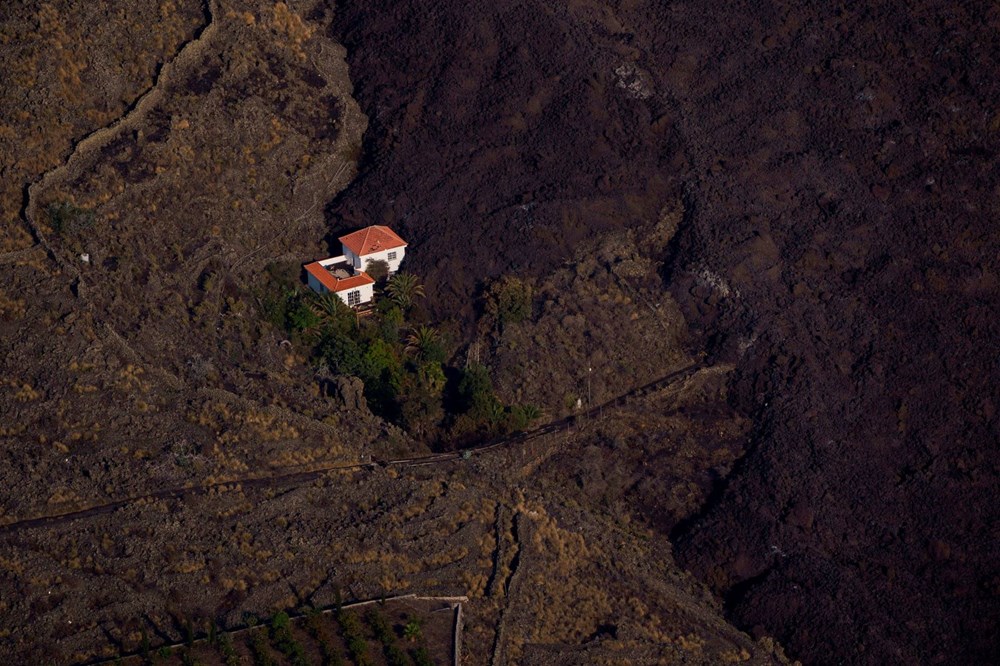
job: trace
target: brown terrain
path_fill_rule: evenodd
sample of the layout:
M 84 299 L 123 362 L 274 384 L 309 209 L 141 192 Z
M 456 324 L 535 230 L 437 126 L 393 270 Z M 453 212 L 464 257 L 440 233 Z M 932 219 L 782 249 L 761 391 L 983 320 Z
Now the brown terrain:
M 999 661 L 1000 534 L 997 331 L 1000 98 L 1000 11 L 991 3 L 843 6 L 827 3 L 508 2 L 138 0 L 127 7 L 55 0 L 0 8 L 0 216 L 0 452 L 0 663 L 86 663 L 173 646 L 168 663 L 225 663 L 220 651 L 188 640 L 223 630 L 245 663 L 265 663 L 252 646 L 258 620 L 286 610 L 312 661 L 330 663 L 304 624 L 315 608 L 406 594 L 464 600 L 461 657 L 469 664 L 779 663 L 982 664 Z M 388 223 L 410 242 L 405 267 L 426 285 L 418 316 L 446 332 L 451 364 L 483 363 L 504 403 L 537 405 L 542 417 L 528 433 L 447 441 L 417 437 L 369 410 L 357 378 L 332 377 L 311 360 L 309 345 L 260 316 L 273 269 L 328 255 L 343 230 Z M 530 315 L 505 325 L 484 313 L 484 292 L 500 276 L 516 276 L 531 292 Z M 419 615 L 433 663 L 451 660 L 451 626 L 430 617 L 443 601 L 383 607 L 394 624 Z M 331 641 L 354 664 L 342 636 Z

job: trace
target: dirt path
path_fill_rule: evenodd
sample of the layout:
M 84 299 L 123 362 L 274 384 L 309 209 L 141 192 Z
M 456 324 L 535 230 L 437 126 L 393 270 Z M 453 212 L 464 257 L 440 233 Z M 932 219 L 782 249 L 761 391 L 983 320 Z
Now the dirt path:
M 162 66 L 151 87 L 121 116 L 109 124 L 92 132 L 76 143 L 71 154 L 64 163 L 46 172 L 27 187 L 22 215 L 38 243 L 45 247 L 53 261 L 82 283 L 82 276 L 76 267 L 62 260 L 49 243 L 38 223 L 38 192 L 46 188 L 70 171 L 84 157 L 108 144 L 122 130 L 136 125 L 160 99 L 164 82 L 169 80 L 172 72 L 201 56 L 206 46 L 219 29 L 217 0 L 208 0 L 205 4 L 209 21 L 195 36 L 179 50 L 174 58 Z
M 523 570 L 521 565 L 524 554 L 524 549 L 522 536 L 525 528 L 521 513 L 517 511 L 511 518 L 510 529 L 515 553 L 510 565 L 510 570 L 503 584 L 504 601 L 500 609 L 490 661 L 490 666 L 508 663 L 507 659 L 505 630 L 506 626 L 505 620 L 509 615 L 511 607 L 518 588 L 514 585 L 520 581 L 519 575 Z
M 701 360 L 627 392 L 607 402 L 580 413 L 554 421 L 534 429 L 487 441 L 480 444 L 451 452 L 381 461 L 324 467 L 305 470 L 291 471 L 266 476 L 235 479 L 204 485 L 168 488 L 143 495 L 59 513 L 38 516 L 0 525 L 0 536 L 36 527 L 50 527 L 114 512 L 131 504 L 184 499 L 205 494 L 219 488 L 238 485 L 245 489 L 300 487 L 332 472 L 383 467 L 412 467 L 443 464 L 449 462 L 467 460 L 474 454 L 500 448 L 520 445 L 540 437 L 568 430 L 584 419 L 590 420 L 618 409 L 638 398 L 667 388 L 713 366 L 711 361 Z
M 176 70 L 181 69 L 201 58 L 219 30 L 219 10 L 217 0 L 207 0 L 204 7 L 209 20 L 193 38 L 181 47 L 173 59 L 163 64 L 150 87 L 117 119 L 85 136 L 75 144 L 69 157 L 61 164 L 45 172 L 25 188 L 24 203 L 21 214 L 36 242 L 32 247 L 0 257 L 0 262 L 19 259 L 21 255 L 41 246 L 52 261 L 75 282 L 74 293 L 91 315 L 97 327 L 105 329 L 108 335 L 102 340 L 118 348 L 128 358 L 137 360 L 142 358 L 104 318 L 87 297 L 87 285 L 81 272 L 72 261 L 67 261 L 50 243 L 39 222 L 39 193 L 73 174 L 87 157 L 107 145 L 124 130 L 137 127 L 161 99 L 164 87 Z M 162 368 L 153 368 L 174 390 L 184 386 L 180 379 Z

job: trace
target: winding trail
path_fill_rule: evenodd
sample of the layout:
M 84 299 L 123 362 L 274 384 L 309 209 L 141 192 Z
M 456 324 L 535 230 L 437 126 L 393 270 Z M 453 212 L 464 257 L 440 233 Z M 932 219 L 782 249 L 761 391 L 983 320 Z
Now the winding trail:
M 713 367 L 713 362 L 703 359 L 629 391 L 591 409 L 546 424 L 537 428 L 486 441 L 480 444 L 450 452 L 380 461 L 331 466 L 295 471 L 288 471 L 272 475 L 229 480 L 203 485 L 168 488 L 143 495 L 59 513 L 28 518 L 0 525 L 0 536 L 38 527 L 50 527 L 74 521 L 112 513 L 132 504 L 171 500 L 180 500 L 206 494 L 224 487 L 238 486 L 255 489 L 289 487 L 301 487 L 332 472 L 389 467 L 406 468 L 468 461 L 474 454 L 502 448 L 518 446 L 537 438 L 568 430 L 584 419 L 593 419 L 608 411 L 614 411 L 641 397 L 663 390 L 692 376 L 700 371 Z
M 194 37 L 180 48 L 174 58 L 161 66 L 151 87 L 144 93 L 118 118 L 109 124 L 90 133 L 75 144 L 70 155 L 64 163 L 46 172 L 27 186 L 22 215 L 38 244 L 42 245 L 55 262 L 83 284 L 81 272 L 73 265 L 65 261 L 53 248 L 38 224 L 38 192 L 45 189 L 67 173 L 86 155 L 107 145 L 121 130 L 139 122 L 162 97 L 164 82 L 169 80 L 173 71 L 190 63 L 202 55 L 209 42 L 213 39 L 219 28 L 219 16 L 218 0 L 206 0 L 204 6 L 209 20 Z
M 39 200 L 41 195 L 51 187 L 74 177 L 87 163 L 90 158 L 126 131 L 139 129 L 145 123 L 148 116 L 164 100 L 165 90 L 177 77 L 194 68 L 210 49 L 216 46 L 216 38 L 225 27 L 220 0 L 201 0 L 206 21 L 189 41 L 180 46 L 173 57 L 159 67 L 152 85 L 144 92 L 114 121 L 91 132 L 75 143 L 69 156 L 63 163 L 47 171 L 25 187 L 21 215 L 36 241 L 32 246 L 0 255 L 0 264 L 19 261 L 41 248 L 75 286 L 74 292 L 78 302 L 90 314 L 102 345 L 115 350 L 131 362 L 155 374 L 167 388 L 179 392 L 213 394 L 228 401 L 251 402 L 231 392 L 190 386 L 184 379 L 168 369 L 146 359 L 112 324 L 107 314 L 96 307 L 88 296 L 88 285 L 83 274 L 72 259 L 62 255 L 46 236 L 41 221 L 44 216 Z M 322 203 L 325 189 L 342 189 L 353 176 L 351 160 L 343 160 L 340 154 L 353 135 L 346 131 L 337 136 L 337 147 L 306 176 L 303 183 L 296 183 L 296 188 L 321 180 L 327 184 L 327 188 L 312 187 L 310 204 L 291 224 L 296 225 Z M 338 79 L 336 68 L 325 59 L 324 43 L 317 42 L 319 57 L 311 56 L 312 63 L 330 82 Z M 281 239 L 276 233 L 259 246 L 231 264 L 227 271 Z M 345 112 L 345 121 L 356 124 L 366 122 L 358 106 L 352 102 Z M 304 426 L 329 431 L 330 427 L 317 420 L 312 420 Z M 284 417 L 301 421 L 306 418 L 292 412 L 279 409 Z M 205 253 L 220 252 L 219 248 L 210 246 Z M 203 266 L 199 266 L 192 271 L 198 274 Z
M 521 537 L 525 528 L 522 518 L 523 514 L 517 511 L 511 518 L 510 529 L 515 553 L 510 564 L 510 570 L 504 582 L 504 602 L 499 611 L 489 665 L 496 666 L 507 663 L 506 620 L 509 615 L 517 589 L 516 585 L 522 579 L 519 575 L 525 568 L 520 566 L 524 554 L 524 541 Z
M 162 97 L 162 86 L 173 70 L 201 54 L 205 43 L 213 37 L 218 28 L 218 0 L 203 0 L 203 6 L 209 20 L 195 33 L 194 37 L 178 49 L 175 56 L 160 66 L 150 87 L 128 106 L 123 114 L 110 123 L 94 130 L 74 143 L 69 156 L 64 162 L 44 172 L 23 188 L 23 202 L 20 215 L 35 240 L 34 245 L 14 251 L 0 254 L 0 263 L 8 263 L 18 260 L 39 247 L 43 248 L 54 263 L 70 274 L 82 284 L 82 275 L 74 265 L 65 261 L 54 249 L 43 232 L 38 222 L 38 192 L 45 189 L 71 169 L 74 164 L 79 162 L 83 154 L 107 145 L 121 128 L 133 123 L 137 116 L 143 116 Z
M 153 107 L 161 100 L 165 83 L 178 68 L 182 68 L 200 58 L 219 29 L 219 13 L 218 0 L 205 0 L 203 6 L 209 20 L 193 38 L 181 47 L 173 58 L 161 66 L 152 85 L 116 120 L 92 132 L 77 142 L 66 161 L 43 174 L 24 188 L 24 202 L 21 214 L 37 244 L 25 249 L 25 253 L 40 246 L 61 271 L 71 276 L 76 286 L 74 293 L 93 318 L 95 329 L 105 329 L 112 343 L 129 359 L 141 359 L 141 357 L 110 324 L 105 321 L 87 297 L 85 279 L 77 266 L 60 255 L 48 240 L 38 221 L 38 194 L 71 173 L 85 157 L 109 144 L 120 132 L 141 122 Z M 171 388 L 180 389 L 184 383 L 164 368 L 154 368 Z M 11 256 L 0 257 L 0 262 L 15 260 L 21 256 L 12 252 Z

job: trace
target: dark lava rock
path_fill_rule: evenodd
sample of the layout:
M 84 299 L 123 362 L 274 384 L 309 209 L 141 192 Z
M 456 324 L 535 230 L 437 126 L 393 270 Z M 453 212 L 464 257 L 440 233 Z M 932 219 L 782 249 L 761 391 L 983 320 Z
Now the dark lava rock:
M 346 228 L 376 221 L 392 225 L 411 241 L 411 268 L 426 279 L 429 303 L 441 313 L 467 312 L 479 280 L 512 271 L 542 273 L 568 259 L 575 244 L 599 231 L 653 224 L 663 206 L 677 198 L 682 154 L 677 144 L 676 121 L 668 98 L 646 95 L 647 76 L 634 60 L 633 34 L 597 5 L 575 9 L 538 3 L 436 3 L 386 1 L 338 4 L 339 40 L 347 46 L 356 97 L 370 119 L 361 176 L 332 207 L 336 235 Z
M 478 281 L 507 270 L 541 272 L 563 259 L 577 241 L 602 230 L 649 224 L 663 205 L 684 193 L 687 214 L 671 256 L 670 287 L 696 331 L 717 348 L 741 354 L 732 393 L 735 405 L 758 423 L 747 453 L 694 525 L 676 535 L 679 560 L 714 586 L 738 626 L 775 635 L 807 663 L 997 663 L 997 564 L 1000 560 L 996 388 L 999 384 L 997 311 L 1000 96 L 1000 17 L 993 3 L 928 0 L 903 6 L 815 2 L 575 3 L 512 2 L 462 3 L 382 0 L 338 6 L 338 36 L 347 46 L 358 99 L 371 120 L 363 175 L 330 209 L 341 228 L 375 221 L 392 224 L 413 241 L 413 269 L 427 278 L 429 299 L 441 312 L 467 311 Z
M 904 15 L 890 9 L 787 5 L 770 14 L 759 5 L 700 6 L 705 26 L 686 25 L 701 38 L 678 40 L 678 53 L 702 47 L 698 76 L 681 92 L 682 136 L 696 169 L 689 195 L 696 207 L 681 238 L 673 290 L 692 320 L 714 317 L 705 327 L 711 334 L 748 340 L 733 389 L 740 409 L 758 422 L 748 453 L 706 514 L 676 545 L 680 562 L 712 583 L 740 627 L 761 626 L 809 663 L 996 663 L 998 598 L 985 584 L 1000 562 L 997 425 L 991 395 L 1000 381 L 996 350 L 997 255 L 1000 239 L 995 222 L 1000 171 L 995 151 L 970 150 L 970 145 L 996 144 L 1000 125 L 994 104 L 1000 86 L 984 72 L 998 71 L 1000 51 L 989 47 L 1000 15 L 925 1 Z M 708 270 L 734 294 L 709 313 L 689 295 Z M 781 37 L 769 53 L 758 53 L 754 36 L 777 29 Z M 770 237 L 778 253 L 755 240 Z M 710 171 L 719 160 L 731 168 Z
M 330 395 L 335 398 L 343 405 L 349 409 L 363 414 L 367 414 L 369 410 L 364 395 L 364 384 L 362 380 L 356 377 L 342 376 L 335 376 L 330 382 Z

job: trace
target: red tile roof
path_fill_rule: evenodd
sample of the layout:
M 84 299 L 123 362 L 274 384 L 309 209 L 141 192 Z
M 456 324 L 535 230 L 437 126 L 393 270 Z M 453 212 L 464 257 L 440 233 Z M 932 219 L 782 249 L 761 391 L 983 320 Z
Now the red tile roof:
M 342 245 L 359 257 L 378 252 L 395 248 L 407 246 L 407 243 L 388 227 L 380 225 L 372 225 L 339 238 Z
M 359 271 L 354 275 L 347 278 L 338 278 L 318 262 L 313 262 L 305 266 L 305 270 L 313 276 L 328 289 L 333 292 L 339 292 L 369 284 L 374 284 L 375 280 L 363 271 Z

